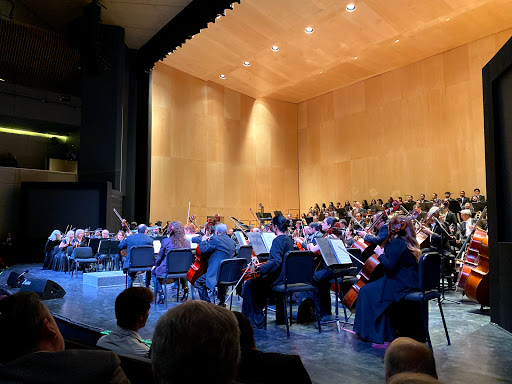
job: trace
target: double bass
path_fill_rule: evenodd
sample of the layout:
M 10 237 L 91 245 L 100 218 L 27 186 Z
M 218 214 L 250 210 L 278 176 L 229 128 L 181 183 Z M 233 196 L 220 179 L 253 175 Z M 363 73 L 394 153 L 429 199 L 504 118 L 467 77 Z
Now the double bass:
M 483 306 L 489 306 L 490 302 L 489 293 L 489 266 L 488 237 L 487 232 L 477 227 L 485 214 L 487 207 L 485 207 L 466 242 L 461 248 L 461 252 L 465 251 L 467 242 L 470 241 L 469 246 L 463 259 L 460 263 L 457 287 L 464 290 L 464 294 L 470 299 L 481 304 Z
M 205 274 L 208 266 L 207 261 L 201 259 L 201 253 L 199 245 L 196 249 L 195 258 L 194 262 L 191 266 L 188 272 L 186 277 L 189 282 L 194 285 L 197 279 L 204 274 Z M 205 235 L 209 237 L 213 228 L 220 220 L 220 216 L 217 214 L 214 219 L 208 218 L 207 222 L 204 228 L 205 232 Z

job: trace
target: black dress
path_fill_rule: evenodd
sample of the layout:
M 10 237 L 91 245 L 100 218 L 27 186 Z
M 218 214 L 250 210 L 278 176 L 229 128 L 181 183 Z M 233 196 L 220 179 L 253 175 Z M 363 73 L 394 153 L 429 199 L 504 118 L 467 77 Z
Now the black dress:
M 44 249 L 45 257 L 42 269 L 44 270 L 51 269 L 54 257 L 59 251 L 58 245 L 60 244 L 60 240 L 48 240 L 45 246 L 45 251 Z
M 385 273 L 384 277 L 363 286 L 359 291 L 356 307 L 356 314 L 353 329 L 361 337 L 379 344 L 393 340 L 393 331 L 387 310 L 391 304 L 401 301 L 408 293 L 419 289 L 417 260 L 408 248 L 404 239 L 400 237 L 393 240 L 385 246 L 384 253 L 378 259 L 383 266 Z

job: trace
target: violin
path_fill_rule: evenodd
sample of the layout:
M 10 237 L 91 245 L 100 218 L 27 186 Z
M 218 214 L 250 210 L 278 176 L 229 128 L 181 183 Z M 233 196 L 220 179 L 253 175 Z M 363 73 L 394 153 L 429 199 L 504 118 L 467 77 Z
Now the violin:
M 189 282 L 194 285 L 197 279 L 205 273 L 207 269 L 207 261 L 201 259 L 201 253 L 199 245 L 196 249 L 195 258 L 194 262 L 191 266 L 188 272 L 186 277 Z M 217 214 L 214 219 L 208 218 L 207 222 L 204 229 L 205 231 L 205 235 L 209 237 L 213 228 L 216 224 L 220 222 L 220 216 Z

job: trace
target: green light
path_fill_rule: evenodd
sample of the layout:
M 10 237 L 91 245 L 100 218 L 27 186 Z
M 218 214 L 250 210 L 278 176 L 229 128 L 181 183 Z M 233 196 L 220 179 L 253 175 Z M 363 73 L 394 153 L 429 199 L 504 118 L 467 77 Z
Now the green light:
M 148 340 L 144 339 L 141 341 L 149 347 L 151 347 L 152 343 L 152 340 Z
M 107 330 L 103 330 L 105 331 L 101 331 L 100 334 L 107 335 L 111 333 L 111 331 Z
M 21 135 L 34 136 L 49 138 L 55 137 L 64 141 L 67 141 L 67 137 L 66 136 L 50 134 L 22 130 L 9 128 L 1 127 L 0 128 L 0 132 L 15 134 Z

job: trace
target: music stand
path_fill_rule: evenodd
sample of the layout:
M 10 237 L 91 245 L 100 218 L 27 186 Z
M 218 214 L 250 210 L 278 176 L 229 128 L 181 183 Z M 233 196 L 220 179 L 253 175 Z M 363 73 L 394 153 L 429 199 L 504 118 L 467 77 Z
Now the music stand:
M 407 211 L 411 211 L 413 208 L 415 204 L 414 202 L 410 203 L 406 202 L 401 204 Z
M 282 213 L 282 211 L 279 211 L 278 210 L 274 211 L 274 216 L 280 216 L 284 215 Z
M 453 212 L 453 213 L 457 213 L 461 211 L 461 208 L 459 202 L 456 200 L 451 199 L 450 201 L 449 199 L 449 210 Z
M 340 272 L 341 270 L 345 270 L 352 267 L 352 260 L 341 240 L 337 239 L 321 238 L 316 238 L 316 241 L 320 249 L 321 254 L 323 259 L 325 263 L 329 268 L 335 272 Z M 341 242 L 341 247 L 340 245 L 338 242 Z
M 421 207 L 421 210 L 424 211 L 428 212 L 432 207 L 433 206 L 433 202 L 429 201 L 430 202 L 419 203 Z
M 476 212 L 481 211 L 487 206 L 487 201 L 483 202 L 476 202 L 472 203 L 473 210 Z
M 92 250 L 94 255 L 95 254 L 99 252 L 99 246 L 101 241 L 103 240 L 107 240 L 109 239 L 96 238 L 91 238 L 89 241 L 89 245 L 88 245 Z
M 313 221 L 313 217 L 306 217 L 305 220 L 307 225 L 310 225 Z

